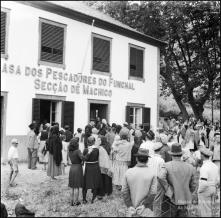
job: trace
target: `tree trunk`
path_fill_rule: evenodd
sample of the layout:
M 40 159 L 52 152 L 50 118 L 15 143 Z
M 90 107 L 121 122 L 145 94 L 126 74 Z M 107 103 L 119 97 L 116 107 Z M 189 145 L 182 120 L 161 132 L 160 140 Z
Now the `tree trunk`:
M 190 104 L 193 111 L 196 119 L 199 120 L 199 118 L 202 122 L 203 118 L 203 112 L 204 110 L 203 106 L 198 106 Z
M 182 97 L 177 93 L 175 88 L 173 87 L 171 87 L 172 93 L 177 104 L 182 114 L 183 119 L 186 120 L 188 119 L 188 113 L 185 106 L 182 101 Z

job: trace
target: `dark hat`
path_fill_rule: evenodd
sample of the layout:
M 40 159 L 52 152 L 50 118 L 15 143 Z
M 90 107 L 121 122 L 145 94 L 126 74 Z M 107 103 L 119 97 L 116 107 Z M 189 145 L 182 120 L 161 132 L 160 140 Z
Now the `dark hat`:
M 153 140 L 155 136 L 154 132 L 151 130 L 149 130 L 146 134 L 147 137 L 151 140 Z
M 65 130 L 69 130 L 70 128 L 70 126 L 69 125 L 65 125 L 64 128 Z
M 174 143 L 173 145 L 172 143 L 171 150 L 172 151 L 168 151 L 169 154 L 173 156 L 179 156 L 183 155 L 183 152 L 180 144 L 176 143 Z
M 149 154 L 149 150 L 147 149 L 139 148 L 138 152 L 133 156 L 138 156 L 136 157 L 141 156 L 150 157 Z
M 34 123 L 31 123 L 29 126 L 30 129 L 34 129 L 35 125 Z
M 15 207 L 15 211 L 16 217 L 35 217 L 35 213 L 34 213 L 30 211 L 23 205 L 19 203 L 17 203 L 17 205 Z

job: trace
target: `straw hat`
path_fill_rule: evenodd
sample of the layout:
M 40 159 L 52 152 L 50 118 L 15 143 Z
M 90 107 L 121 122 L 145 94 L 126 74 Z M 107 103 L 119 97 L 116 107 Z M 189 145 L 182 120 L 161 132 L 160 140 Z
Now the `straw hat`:
M 11 144 L 18 144 L 18 140 L 14 138 L 11 140 Z
M 155 144 L 154 142 L 153 150 L 155 151 L 160 149 L 163 145 L 161 142 L 156 142 Z
M 139 156 L 150 157 L 149 154 L 149 150 L 147 149 L 139 148 L 139 149 L 137 153 L 138 154 L 133 155 L 137 157 Z
M 201 153 L 208 157 L 212 156 L 213 154 L 213 152 L 208 149 L 204 147 L 202 147 L 199 149 Z

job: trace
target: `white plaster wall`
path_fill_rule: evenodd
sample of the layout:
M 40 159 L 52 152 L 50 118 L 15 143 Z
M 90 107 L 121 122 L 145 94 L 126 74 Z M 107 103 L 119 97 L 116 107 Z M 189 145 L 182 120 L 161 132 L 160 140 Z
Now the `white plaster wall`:
M 32 118 L 32 99 L 37 94 L 45 94 L 54 95 L 53 91 L 45 91 L 35 90 L 34 85 L 35 78 L 31 76 L 28 77 L 24 75 L 26 66 L 39 68 L 45 71 L 47 67 L 42 65 L 38 66 L 39 38 L 39 17 L 62 23 L 67 25 L 66 45 L 65 58 L 66 69 L 57 68 L 48 66 L 54 70 L 71 73 L 80 73 L 88 40 L 90 40 L 89 48 L 87 54 L 83 75 L 90 75 L 91 63 L 91 26 L 86 24 L 38 9 L 18 3 L 2 1 L 0 6 L 11 9 L 10 14 L 8 48 L 9 60 L 1 59 L 1 70 L 5 62 L 8 65 L 12 64 L 16 67 L 18 64 L 21 68 L 22 75 L 18 75 L 6 73 L 1 73 L 1 91 L 8 91 L 7 115 L 6 124 L 6 135 L 25 135 Z M 92 32 L 112 38 L 112 47 L 111 70 L 113 79 L 128 82 L 128 43 L 131 43 L 145 48 L 145 65 L 144 70 L 145 78 L 145 82 L 133 80 L 129 81 L 134 83 L 135 90 L 127 90 L 119 88 L 112 88 L 112 98 L 107 97 L 83 95 L 59 93 L 57 95 L 67 96 L 67 101 L 75 101 L 75 107 L 74 124 L 75 130 L 79 127 L 84 127 L 88 120 L 88 104 L 87 99 L 111 100 L 110 122 L 121 123 L 125 121 L 125 107 L 127 102 L 145 104 L 145 107 L 151 107 L 151 125 L 156 127 L 157 119 L 157 47 L 152 46 L 105 30 L 94 27 Z M 92 74 L 98 78 L 109 78 L 105 76 Z M 57 82 L 52 79 L 50 79 L 41 79 L 46 81 Z M 70 84 L 70 82 L 63 82 L 63 84 Z

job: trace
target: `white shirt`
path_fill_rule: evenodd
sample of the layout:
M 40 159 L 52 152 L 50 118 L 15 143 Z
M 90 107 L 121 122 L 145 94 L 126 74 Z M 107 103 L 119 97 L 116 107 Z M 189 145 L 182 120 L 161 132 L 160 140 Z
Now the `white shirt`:
M 19 158 L 18 153 L 18 149 L 16 147 L 12 146 L 9 148 L 8 155 L 8 161 L 9 161 L 16 158 L 18 159 Z
M 156 176 L 159 175 L 159 172 L 162 166 L 165 162 L 163 158 L 162 159 L 161 155 L 157 154 L 155 154 L 150 158 L 148 160 L 147 166 L 151 167 L 155 173 Z
M 147 149 L 149 150 L 149 156 L 151 156 L 151 158 L 154 154 L 154 149 L 153 151 L 154 143 L 154 142 L 147 140 L 149 141 L 143 142 L 140 146 L 140 148 Z
M 216 185 L 219 181 L 219 170 L 217 166 L 210 160 L 206 160 L 202 162 L 204 163 L 203 164 L 201 168 L 200 169 L 200 178 L 208 179 L 207 180 L 207 184 L 212 185 Z M 206 181 L 204 180 L 200 180 L 199 185 L 199 189 L 201 189 L 201 181 Z

